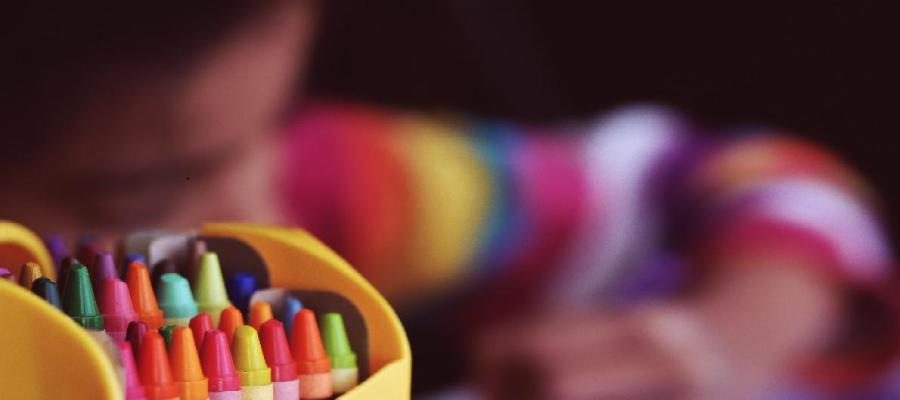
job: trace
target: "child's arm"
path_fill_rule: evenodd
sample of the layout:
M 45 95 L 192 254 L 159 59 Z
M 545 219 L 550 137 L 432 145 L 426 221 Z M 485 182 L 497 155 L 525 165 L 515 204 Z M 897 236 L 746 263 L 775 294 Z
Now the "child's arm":
M 885 240 L 852 175 L 826 153 L 788 139 L 748 139 L 724 148 L 698 167 L 691 186 L 698 207 L 691 251 L 697 285 L 691 295 L 677 303 L 654 306 L 649 312 L 611 317 L 590 311 L 576 319 L 571 310 L 555 310 L 554 317 L 531 316 L 528 322 L 501 329 L 483 341 L 479 353 L 486 388 L 504 398 L 526 375 L 534 385 L 527 392 L 539 398 L 644 398 L 673 397 L 677 393 L 690 398 L 747 398 L 771 388 L 777 378 L 784 378 L 795 363 L 806 361 L 833 341 L 840 322 L 846 287 L 863 283 L 874 284 L 887 277 L 889 257 Z

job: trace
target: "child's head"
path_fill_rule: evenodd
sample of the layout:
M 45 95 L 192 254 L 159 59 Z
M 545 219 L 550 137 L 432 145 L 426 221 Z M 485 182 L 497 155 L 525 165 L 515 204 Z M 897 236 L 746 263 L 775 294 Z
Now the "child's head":
M 4 166 L 0 180 L 5 194 L 0 197 L 0 217 L 21 221 L 41 231 L 88 229 L 104 235 L 143 225 L 185 227 L 207 219 L 238 218 L 271 219 L 274 204 L 268 200 L 268 170 L 273 158 L 267 154 L 281 113 L 292 93 L 307 51 L 312 22 L 312 4 L 307 0 L 154 2 L 147 3 L 38 1 L 20 5 L 7 15 L 16 16 L 18 24 L 8 27 L 16 60 L 5 91 L 10 96 L 0 155 Z

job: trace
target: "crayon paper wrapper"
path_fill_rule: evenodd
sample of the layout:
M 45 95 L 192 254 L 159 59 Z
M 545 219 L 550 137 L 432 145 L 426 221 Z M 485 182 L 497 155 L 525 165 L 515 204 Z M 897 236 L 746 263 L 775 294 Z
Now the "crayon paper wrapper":
M 300 390 L 299 379 L 295 380 L 282 382 L 273 382 L 274 392 L 274 400 L 296 400 L 300 398 Z
M 261 386 L 241 386 L 242 400 L 273 400 L 274 393 L 273 392 L 273 384 Z
M 329 371 L 324 373 L 320 373 L 303 375 L 300 376 L 300 381 L 301 399 L 325 399 L 331 397 L 333 393 L 331 374 Z
M 242 396 L 243 396 L 241 391 L 226 391 L 222 392 L 209 392 L 209 400 L 242 400 Z
M 336 394 L 344 393 L 354 388 L 358 383 L 358 368 L 343 368 L 339 369 L 332 369 L 333 391 Z

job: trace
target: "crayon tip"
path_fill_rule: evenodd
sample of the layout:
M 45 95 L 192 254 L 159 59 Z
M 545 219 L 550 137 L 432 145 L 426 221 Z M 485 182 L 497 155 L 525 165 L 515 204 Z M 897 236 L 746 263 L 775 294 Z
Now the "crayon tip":
M 183 266 L 184 275 L 192 282 L 196 282 L 197 271 L 202 257 L 208 250 L 207 244 L 204 240 L 197 238 L 193 238 L 190 242 L 188 250 L 189 254 Z
M 229 298 L 235 306 L 245 314 L 249 312 L 250 300 L 253 294 L 257 289 L 257 281 L 255 275 L 245 272 L 237 272 L 229 278 L 226 284 L 227 293 Z
M 175 263 L 166 258 L 154 264 L 151 275 L 151 282 L 154 290 L 159 291 L 160 280 L 163 275 L 169 273 L 178 273 Z
M 242 386 L 259 386 L 271 384 L 271 371 L 265 361 L 259 339 L 256 330 L 250 326 L 245 325 L 237 328 L 234 335 L 234 341 L 232 345 L 232 350 L 236 369 Z
M 4 267 L 0 267 L 0 279 L 5 279 L 9 281 L 14 282 L 15 278 L 11 271 L 7 268 Z
M 98 253 L 102 251 L 100 246 L 95 237 L 88 235 L 83 235 L 79 240 L 77 255 L 77 259 L 89 263 L 93 261 Z
M 209 392 L 236 391 L 240 389 L 240 383 L 239 378 L 235 370 L 230 347 L 230 341 L 222 331 L 218 330 L 209 331 L 203 341 L 201 348 L 202 366 L 204 374 L 208 378 Z
M 281 322 L 274 319 L 271 319 L 262 324 L 259 335 L 266 363 L 271 368 L 272 374 L 272 380 L 277 382 L 290 381 L 297 379 L 298 375 L 296 362 L 293 360 L 283 326 Z
M 158 303 L 159 307 L 163 310 L 165 318 L 169 321 L 175 319 L 186 320 L 197 315 L 198 309 L 193 297 L 189 282 L 183 277 L 176 273 L 166 273 L 159 277 L 158 295 L 159 293 Z
M 208 387 L 207 380 L 203 374 L 197 349 L 191 329 L 187 327 L 178 327 L 173 333 L 172 342 L 169 348 L 169 355 L 174 379 L 179 388 L 181 396 L 181 400 L 205 400 L 208 396 Z
M 142 264 L 146 265 L 146 259 L 142 254 L 131 252 L 133 253 L 128 253 L 125 257 L 123 261 L 123 270 L 127 270 L 127 266 L 136 261 Z
M 295 316 L 303 307 L 299 299 L 293 296 L 288 296 L 283 303 L 280 318 L 284 325 L 286 334 L 290 336 Z
M 231 344 L 233 340 L 234 333 L 237 327 L 244 325 L 243 316 L 239 310 L 235 307 L 231 306 L 222 311 L 220 321 L 218 325 L 219 329 L 223 331 L 228 339 L 228 343 Z
M 100 308 L 103 314 L 105 330 L 116 340 L 122 340 L 125 338 L 128 325 L 137 318 L 131 299 L 127 284 L 116 277 L 112 277 L 104 280 L 102 286 L 102 294 L 100 304 Z
M 41 268 L 37 263 L 31 262 L 27 262 L 20 268 L 18 281 L 20 285 L 28 289 L 31 288 L 35 280 L 42 277 L 43 275 Z
M 302 309 L 296 314 L 291 335 L 291 349 L 294 359 L 298 365 L 298 372 L 302 374 L 309 374 L 329 372 L 331 368 L 330 361 L 325 352 L 314 313 L 308 309 Z
M 174 329 L 175 331 L 176 326 L 171 324 L 166 324 L 158 329 L 158 333 L 163 337 L 167 349 L 170 345 L 172 340 Z
M 267 321 L 273 319 L 273 313 L 270 304 L 264 301 L 260 301 L 255 303 L 251 305 L 250 315 L 249 317 L 250 321 L 250 325 L 255 329 L 259 330 L 260 326 Z
M 63 297 L 63 311 L 68 315 L 85 328 L 92 330 L 104 330 L 103 318 L 99 311 L 92 287 L 87 267 L 78 263 L 69 273 L 68 280 Z
M 61 309 L 60 295 L 58 289 L 57 284 L 48 278 L 42 277 L 35 280 L 31 288 L 32 292 L 34 293 L 58 309 Z
M 44 242 L 51 256 L 54 266 L 58 272 L 63 258 L 65 257 L 67 253 L 64 239 L 61 235 L 55 234 L 47 237 Z
M 118 278 L 119 275 L 114 262 L 113 256 L 107 252 L 102 252 L 97 254 L 90 269 L 90 273 L 92 280 L 93 287 L 96 293 L 100 293 L 102 298 L 104 280 L 108 278 Z
M 193 334 L 195 342 L 199 348 L 202 344 L 207 332 L 214 330 L 211 319 L 207 313 L 203 312 L 198 314 L 190 320 L 189 325 Z
M 117 341 L 116 344 L 119 354 L 120 360 L 124 369 L 125 397 L 126 400 L 139 400 L 146 399 L 144 388 L 140 381 L 135 358 L 131 344 L 124 341 Z
M 162 326 L 163 322 L 163 317 L 162 312 L 158 306 L 150 281 L 149 274 L 146 268 L 143 264 L 137 262 L 133 262 L 128 266 L 127 275 L 127 281 L 131 296 L 133 305 L 138 315 L 138 319 L 145 322 L 150 330 L 155 330 Z
M 194 283 L 194 292 L 199 310 L 209 313 L 214 323 L 218 322 L 221 310 L 231 305 L 228 299 L 224 284 L 222 273 L 218 257 L 216 253 L 207 252 L 201 258 Z
M 322 314 L 321 319 L 321 333 L 323 337 L 323 342 L 326 352 L 331 360 L 332 368 L 357 368 L 357 359 L 356 354 L 352 351 L 348 337 L 341 314 L 332 312 Z
M 146 394 L 149 399 L 173 399 L 178 397 L 178 389 L 174 382 L 170 365 L 163 338 L 158 332 L 150 331 L 144 337 L 138 362 L 141 381 L 144 385 Z
M 140 356 L 140 351 L 144 336 L 148 333 L 149 329 L 146 323 L 139 321 L 133 321 L 128 324 L 126 335 L 126 340 L 131 344 L 133 352 L 138 359 Z
M 60 273 L 57 281 L 59 288 L 60 293 L 64 293 L 68 275 L 71 270 L 79 263 L 75 258 L 71 257 L 65 257 L 62 261 L 60 267 Z

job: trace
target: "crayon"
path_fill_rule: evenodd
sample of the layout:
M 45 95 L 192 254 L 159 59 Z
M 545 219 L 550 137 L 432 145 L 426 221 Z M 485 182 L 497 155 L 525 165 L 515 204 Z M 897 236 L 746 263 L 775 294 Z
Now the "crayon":
M 114 262 L 113 257 L 109 252 L 102 252 L 97 254 L 90 267 L 90 272 L 92 283 L 95 293 L 99 294 L 102 301 L 104 280 L 108 278 L 118 278 L 119 275 Z
M 342 394 L 357 386 L 359 380 L 356 354 L 352 351 L 342 317 L 340 313 L 329 312 L 321 315 L 321 332 L 325 349 L 331 361 L 332 386 L 334 394 Z
M 154 289 L 159 294 L 159 281 L 162 276 L 167 273 L 177 273 L 178 271 L 174 262 L 167 258 L 154 264 L 151 274 L 151 282 Z
M 271 369 L 267 366 L 256 330 L 250 326 L 245 325 L 237 328 L 234 335 L 234 341 L 232 345 L 232 351 L 236 370 L 240 379 L 242 396 L 243 400 L 272 400 L 274 395 L 271 377 Z
M 150 330 L 155 330 L 163 325 L 163 315 L 162 311 L 158 306 L 156 298 L 152 289 L 148 272 L 145 266 L 138 262 L 133 262 L 128 266 L 127 277 L 127 281 L 131 296 L 133 305 L 138 315 L 138 319 L 145 322 Z
M 126 255 L 123 261 L 124 266 L 126 266 L 135 261 L 139 262 L 143 264 L 146 264 L 146 259 L 142 254 L 134 252 L 133 252 L 126 254 Z
M 34 281 L 43 276 L 40 265 L 33 262 L 28 262 L 21 266 L 19 273 L 18 280 L 20 285 L 28 289 L 32 288 Z
M 284 299 L 280 315 L 280 320 L 283 322 L 286 334 L 290 336 L 295 316 L 303 307 L 299 299 L 293 296 L 289 296 Z
M 67 254 L 65 243 L 63 237 L 57 234 L 48 236 L 45 240 L 45 245 L 49 252 L 50 253 L 53 264 L 58 276 L 62 260 Z
M 190 285 L 186 279 L 177 273 L 166 273 L 159 278 L 158 297 L 158 305 L 163 311 L 166 324 L 172 324 L 178 326 L 187 326 L 192 318 L 197 315 L 198 309 L 197 305 L 194 300 Z
M 218 324 L 221 311 L 232 304 L 228 300 L 218 256 L 216 253 L 205 253 L 201 258 L 194 282 L 194 292 L 199 310 L 208 313 L 212 319 L 214 324 Z
M 157 330 L 158 332 L 163 338 L 167 349 L 171 344 L 174 331 L 176 326 L 172 324 L 165 324 Z
M 136 320 L 129 323 L 126 332 L 126 341 L 130 343 L 134 354 L 136 358 L 140 358 L 140 351 L 143 339 L 149 330 L 147 324 L 142 321 Z
M 87 269 L 84 265 L 76 264 L 67 277 L 68 283 L 63 294 L 63 311 L 79 324 L 89 330 L 102 331 L 104 328 L 103 316 L 100 314 L 91 284 L 90 278 Z
M 222 317 L 218 325 L 219 329 L 224 332 L 228 340 L 229 346 L 233 341 L 233 336 L 237 327 L 244 325 L 243 315 L 241 313 L 236 307 L 230 306 L 221 312 Z
M 200 353 L 203 371 L 208 380 L 209 400 L 241 400 L 240 381 L 234 366 L 229 340 L 221 330 L 212 330 L 206 334 L 202 344 Z
M 32 292 L 46 301 L 58 309 L 61 309 L 60 295 L 58 289 L 57 284 L 48 278 L 42 277 L 35 280 L 31 288 Z
M 190 241 L 188 248 L 188 255 L 182 268 L 183 275 L 191 282 L 195 282 L 198 268 L 202 258 L 202 256 L 208 252 L 207 243 L 203 240 L 195 238 Z
M 206 312 L 198 314 L 190 320 L 189 325 L 192 331 L 196 345 L 200 348 L 207 332 L 214 330 L 211 319 Z
M 57 282 L 59 289 L 60 293 L 64 293 L 68 275 L 71 270 L 79 263 L 75 258 L 71 257 L 65 257 L 62 261 L 60 267 L 60 271 Z
M 76 259 L 89 263 L 93 261 L 98 253 L 102 251 L 100 245 L 94 237 L 89 235 L 83 235 L 79 240 Z
M 296 314 L 290 340 L 292 354 L 298 365 L 298 372 L 300 381 L 301 399 L 325 399 L 331 397 L 333 393 L 332 377 L 330 372 L 331 364 L 324 349 L 314 313 L 307 308 L 301 310 Z
M 143 383 L 148 400 L 178 399 L 179 395 L 178 388 L 174 381 L 170 365 L 163 338 L 158 332 L 150 331 L 144 337 L 140 352 L 138 359 L 140 376 L 141 382 Z
M 103 314 L 105 328 L 107 332 L 114 340 L 119 341 L 124 340 L 126 336 L 128 325 L 137 319 L 137 315 L 134 309 L 127 285 L 123 281 L 116 277 L 104 279 L 102 287 L 102 294 L 100 298 L 100 308 Z
M 146 395 L 143 386 L 140 381 L 135 358 L 131 344 L 124 341 L 117 341 L 116 344 L 122 366 L 124 370 L 125 400 L 146 400 Z
M 0 267 L 0 279 L 5 279 L 12 282 L 15 282 L 15 278 L 11 271 L 7 268 L 3 267 Z
M 259 335 L 266 362 L 271 370 L 271 377 L 273 385 L 274 400 L 294 400 L 300 398 L 300 391 L 297 364 L 292 357 L 283 325 L 279 320 L 271 319 L 262 324 Z
M 208 382 L 203 374 L 196 344 L 191 329 L 187 327 L 179 327 L 174 330 L 171 344 L 169 348 L 169 355 L 173 376 L 180 393 L 181 400 L 206 400 L 208 396 Z
M 269 303 L 263 301 L 259 301 L 251 305 L 251 309 L 249 319 L 249 324 L 258 330 L 263 323 L 269 320 L 273 319 L 273 313 L 271 307 Z
M 257 281 L 255 275 L 245 272 L 237 272 L 228 279 L 226 283 L 227 294 L 229 298 L 235 306 L 245 314 L 249 313 L 251 295 L 257 290 Z

